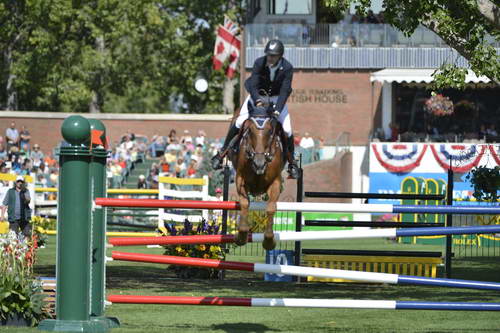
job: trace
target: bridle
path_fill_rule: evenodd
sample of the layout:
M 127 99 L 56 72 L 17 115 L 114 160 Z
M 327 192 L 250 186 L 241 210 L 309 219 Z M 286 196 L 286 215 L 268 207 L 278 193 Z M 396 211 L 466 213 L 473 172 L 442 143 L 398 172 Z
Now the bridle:
M 271 130 L 272 132 L 268 139 L 264 152 L 256 152 L 251 144 L 247 140 L 250 129 L 249 127 L 244 131 L 243 136 L 245 140 L 245 153 L 248 160 L 253 161 L 256 156 L 260 155 L 264 155 L 266 163 L 266 165 L 272 161 L 276 152 L 276 147 L 272 144 L 276 138 L 277 130 L 276 132 L 277 124 L 277 120 L 272 117 L 265 119 L 263 125 L 259 126 L 253 118 L 249 118 L 256 124 L 256 129 L 260 131 L 264 130 L 267 121 L 271 121 Z

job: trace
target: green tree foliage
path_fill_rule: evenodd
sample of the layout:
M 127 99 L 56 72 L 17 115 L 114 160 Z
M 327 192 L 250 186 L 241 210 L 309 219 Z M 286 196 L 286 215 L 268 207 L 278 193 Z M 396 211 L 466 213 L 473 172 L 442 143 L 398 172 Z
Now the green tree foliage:
M 1 0 L 0 5 L 0 46 L 4 61 L 0 63 L 0 108 L 24 110 L 78 112 L 88 112 L 92 103 L 103 112 L 171 112 L 177 104 L 182 112 L 205 113 L 221 112 L 223 74 L 211 70 L 211 59 L 215 37 L 215 27 L 222 22 L 228 4 L 222 0 L 200 1 L 160 0 L 123 1 L 119 0 L 94 1 L 74 0 Z M 210 90 L 203 95 L 193 90 L 195 80 L 201 74 L 210 82 Z
M 500 58 L 492 44 L 492 40 L 500 41 L 500 8 L 497 1 L 489 0 L 411 0 L 407 1 L 395 0 L 383 0 L 384 19 L 407 35 L 411 35 L 419 25 L 423 25 L 438 35 L 452 48 L 469 61 L 472 70 L 478 75 L 485 75 L 495 83 L 500 85 Z M 464 87 L 466 69 L 457 67 L 452 64 L 444 64 L 434 75 L 434 84 L 437 89 L 448 87 L 459 88 Z M 346 12 L 352 2 L 357 4 L 356 9 L 360 15 L 364 15 L 371 4 L 371 0 L 324 0 L 326 5 Z

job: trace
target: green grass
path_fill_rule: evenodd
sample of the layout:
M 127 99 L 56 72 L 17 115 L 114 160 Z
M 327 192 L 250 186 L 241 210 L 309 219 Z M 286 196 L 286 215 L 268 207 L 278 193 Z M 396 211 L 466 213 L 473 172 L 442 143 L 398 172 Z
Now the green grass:
M 122 326 L 112 332 L 282 332 L 402 332 L 406 333 L 437 332 L 500 332 L 500 312 L 413 311 L 326 309 L 298 308 L 267 308 L 137 305 L 116 304 L 107 308 L 106 315 L 119 318 Z M 263 274 L 227 271 L 225 280 L 180 280 L 162 265 L 145 264 L 115 261 L 107 264 L 107 294 L 165 295 L 246 297 L 274 297 L 409 300 L 471 302 L 500 302 L 500 292 L 432 287 L 400 286 L 373 284 L 285 283 L 263 281 Z M 500 282 L 500 258 L 490 258 L 454 259 L 453 264 L 453 277 L 458 278 Z M 356 240 L 358 241 L 314 242 L 303 247 L 387 250 L 409 250 L 440 251 L 442 246 L 404 245 L 382 240 Z M 42 276 L 55 276 L 55 239 L 51 238 L 46 248 L 40 251 L 36 272 Z M 161 249 L 148 249 L 144 247 L 125 247 L 118 250 L 126 252 L 162 253 Z M 263 257 L 229 256 L 227 260 L 263 262 Z M 0 328 L 0 332 L 35 332 L 37 329 L 19 329 L 11 328 Z

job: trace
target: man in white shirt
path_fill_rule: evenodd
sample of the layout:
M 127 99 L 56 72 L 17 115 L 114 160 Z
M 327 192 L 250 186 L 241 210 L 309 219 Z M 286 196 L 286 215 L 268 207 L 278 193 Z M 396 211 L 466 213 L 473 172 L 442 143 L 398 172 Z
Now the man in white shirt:
M 299 145 L 300 145 L 301 148 L 306 149 L 313 148 L 314 146 L 314 141 L 312 137 L 310 136 L 308 132 L 306 132 L 304 136 L 301 140 Z
M 15 122 L 11 122 L 9 129 L 8 127 L 5 133 L 7 145 L 7 150 L 10 150 L 11 147 L 14 146 L 19 148 L 19 142 L 20 136 L 19 132 L 16 128 Z

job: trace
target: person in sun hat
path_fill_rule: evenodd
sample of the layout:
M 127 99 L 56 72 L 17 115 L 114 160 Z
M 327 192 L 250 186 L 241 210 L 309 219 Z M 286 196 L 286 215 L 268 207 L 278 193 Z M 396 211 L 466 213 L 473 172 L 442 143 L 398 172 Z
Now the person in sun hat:
M 14 186 L 7 191 L 3 199 L 1 209 L 1 219 L 5 221 L 5 212 L 7 211 L 8 215 L 9 229 L 17 233 L 21 232 L 26 237 L 31 237 L 31 226 L 29 222 L 31 218 L 31 211 L 29 204 L 31 199 L 28 191 L 25 185 L 25 181 L 23 176 L 17 176 Z

